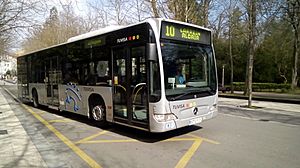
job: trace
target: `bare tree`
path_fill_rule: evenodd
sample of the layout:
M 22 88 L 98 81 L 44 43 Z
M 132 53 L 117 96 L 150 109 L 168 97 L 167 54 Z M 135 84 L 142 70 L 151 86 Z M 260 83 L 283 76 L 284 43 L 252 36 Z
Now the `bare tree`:
M 196 19 L 198 19 L 197 12 L 197 5 L 198 5 L 196 1 L 194 0 L 170 0 L 168 6 L 171 13 L 172 11 L 173 17 L 173 19 L 182 21 L 187 22 L 191 22 L 196 23 Z
M 149 7 L 148 1 L 144 0 L 133 0 L 128 2 L 128 6 L 131 6 L 129 11 L 128 12 L 127 18 L 127 22 L 132 23 L 139 22 L 148 18 L 152 17 L 152 14 L 148 11 L 152 10 Z
M 256 0 L 247 0 L 247 11 L 249 19 L 248 21 L 249 37 L 249 50 L 248 57 L 247 76 L 248 94 L 248 107 L 252 107 L 252 84 L 253 66 L 253 62 L 255 53 L 256 45 L 256 22 L 256 7 L 257 3 Z
M 156 18 L 160 17 L 159 12 L 157 8 L 157 0 L 149 0 L 151 4 L 151 8 L 154 16 Z
M 232 0 L 230 0 L 229 11 L 229 31 L 228 29 L 229 33 L 229 48 L 230 64 L 231 74 L 230 79 L 231 91 L 232 95 L 234 93 L 233 80 L 234 74 L 233 70 L 234 70 L 233 66 L 233 62 L 232 47 L 232 31 L 233 23 L 232 19 L 233 15 L 233 5 Z
M 58 38 L 60 43 L 65 41 L 69 38 L 86 32 L 85 28 L 81 25 L 83 23 L 79 21 L 83 20 L 82 19 L 81 17 L 76 15 L 74 12 L 74 8 L 71 0 L 64 4 L 61 4 L 62 8 L 62 12 L 60 12 L 59 19 L 59 23 L 60 25 L 58 29 L 60 29 L 59 31 L 60 33 Z
M 43 3 L 39 1 L 33 0 L 3 0 L 1 1 L 0 2 L 0 39 L 1 43 L 0 52 L 7 52 L 8 47 L 7 49 L 8 43 L 12 41 L 17 33 L 21 34 L 22 30 L 26 29 L 30 27 L 35 26 L 37 19 L 36 18 L 39 13 L 42 12 L 43 7 Z
M 139 22 L 142 21 L 142 16 L 144 5 L 144 1 L 139 0 L 135 0 L 134 3 L 136 4 L 133 5 L 135 9 L 137 15 L 137 19 Z
M 79 34 L 85 33 L 86 31 L 84 27 L 80 21 L 83 18 L 76 16 L 73 10 L 73 6 L 71 0 L 67 3 L 61 4 L 62 12 L 59 12 L 57 8 L 53 7 L 50 9 L 49 16 L 46 20 L 41 26 L 32 28 L 30 31 L 30 34 L 23 44 L 23 48 L 26 52 L 35 50 L 47 47 L 61 43 L 66 42 L 68 38 L 75 36 Z
M 128 0 L 113 0 L 105 1 L 105 3 L 101 0 L 97 1 L 89 2 L 88 4 L 91 9 L 100 16 L 100 18 L 104 21 L 104 25 L 116 24 L 121 25 L 125 25 L 129 23 L 131 21 L 127 18 L 130 18 L 130 15 L 132 11 L 133 5 L 132 1 Z
M 201 10 L 201 14 L 203 18 L 202 20 L 203 22 L 203 26 L 206 27 L 208 26 L 209 20 L 208 22 L 209 13 L 210 5 L 211 5 L 213 0 L 201 0 L 200 3 L 202 7 Z
M 128 0 L 109 0 L 108 10 L 110 10 L 110 12 L 108 12 L 109 17 L 110 15 L 111 20 L 113 20 L 119 25 L 124 25 L 128 24 L 128 20 L 126 20 L 127 17 L 129 13 L 131 6 L 131 5 Z
M 88 12 L 84 22 L 86 22 L 83 24 L 85 24 L 87 29 L 94 30 L 97 28 L 104 27 L 108 25 L 109 24 L 108 15 L 109 10 L 108 10 L 103 2 L 103 1 L 100 0 L 98 1 L 87 2 Z
M 287 0 L 284 9 L 288 19 L 287 19 L 291 26 L 292 26 L 294 35 L 293 54 L 293 64 L 294 64 L 292 68 L 292 77 L 291 88 L 294 89 L 297 87 L 298 81 L 298 68 L 299 42 L 299 37 L 300 19 L 300 1 L 298 0 Z

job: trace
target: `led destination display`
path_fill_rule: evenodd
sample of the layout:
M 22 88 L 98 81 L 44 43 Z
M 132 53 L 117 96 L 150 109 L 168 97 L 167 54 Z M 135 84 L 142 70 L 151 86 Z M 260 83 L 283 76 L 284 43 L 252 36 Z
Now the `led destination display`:
M 199 29 L 192 27 L 187 26 L 174 23 L 166 22 L 162 22 L 162 24 L 161 37 L 165 39 L 169 39 L 183 41 L 193 42 L 205 44 L 210 44 L 211 40 L 210 36 L 210 32 L 205 30 Z

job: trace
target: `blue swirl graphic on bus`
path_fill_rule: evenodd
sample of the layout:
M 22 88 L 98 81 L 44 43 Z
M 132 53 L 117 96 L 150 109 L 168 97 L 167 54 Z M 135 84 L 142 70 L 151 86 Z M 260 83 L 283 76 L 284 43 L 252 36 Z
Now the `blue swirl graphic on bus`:
M 67 86 L 65 93 L 66 95 L 66 99 L 65 101 L 67 106 L 67 104 L 71 104 L 72 101 L 74 103 L 74 107 L 73 107 L 75 112 L 79 110 L 80 108 L 77 102 L 77 100 L 81 101 L 82 100 L 79 88 L 75 85 L 77 84 L 68 83 Z

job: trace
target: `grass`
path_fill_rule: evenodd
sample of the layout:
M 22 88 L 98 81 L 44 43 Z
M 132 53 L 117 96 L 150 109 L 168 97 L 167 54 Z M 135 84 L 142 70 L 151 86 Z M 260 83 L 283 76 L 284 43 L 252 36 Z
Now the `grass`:
M 296 88 L 295 90 L 288 90 L 288 92 L 286 93 L 291 94 L 300 95 L 300 88 Z

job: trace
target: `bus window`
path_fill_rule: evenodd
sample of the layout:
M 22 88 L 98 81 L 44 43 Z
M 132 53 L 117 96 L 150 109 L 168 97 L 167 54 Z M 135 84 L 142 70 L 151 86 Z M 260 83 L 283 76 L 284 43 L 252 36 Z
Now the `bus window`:
M 75 65 L 71 65 L 73 64 L 71 63 L 66 63 L 64 68 L 65 70 L 64 79 L 64 83 L 70 83 L 68 82 L 75 83 L 77 84 L 80 78 L 78 77 L 80 77 L 79 74 L 79 69 L 76 68 L 75 63 L 73 63 Z
M 145 52 L 145 48 L 146 47 L 142 46 L 140 47 L 136 47 L 131 49 L 131 60 L 132 78 L 131 76 L 132 81 L 131 85 L 132 85 L 132 101 L 133 109 L 132 107 L 133 114 L 132 118 L 139 121 L 146 122 L 148 121 L 147 113 L 147 97 L 146 76 L 146 71 Z
M 99 77 L 104 77 L 108 76 L 108 69 L 109 71 L 108 66 L 108 61 L 98 61 L 96 69 L 97 75 Z

